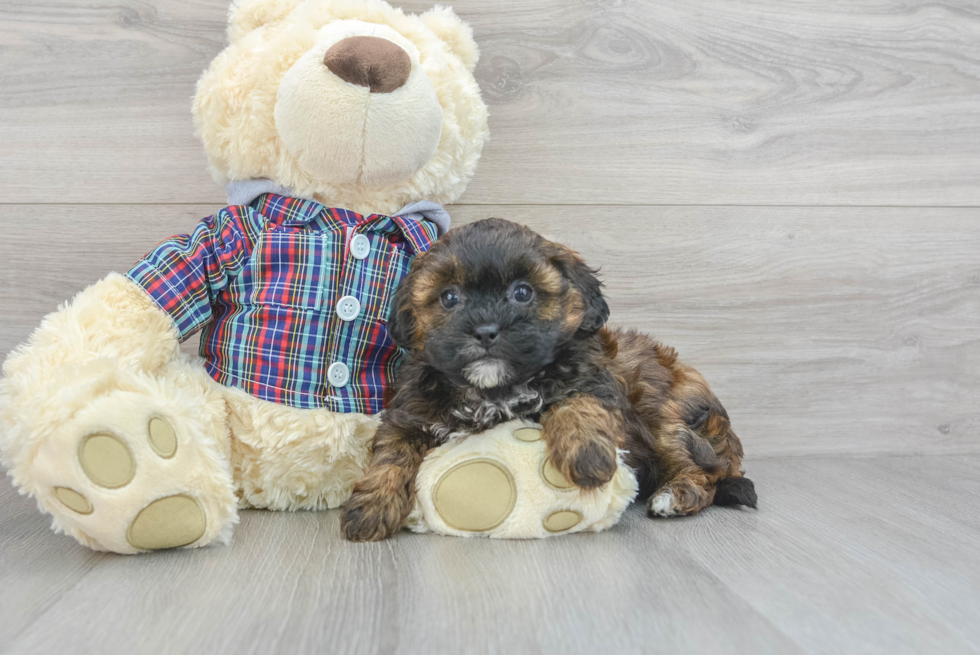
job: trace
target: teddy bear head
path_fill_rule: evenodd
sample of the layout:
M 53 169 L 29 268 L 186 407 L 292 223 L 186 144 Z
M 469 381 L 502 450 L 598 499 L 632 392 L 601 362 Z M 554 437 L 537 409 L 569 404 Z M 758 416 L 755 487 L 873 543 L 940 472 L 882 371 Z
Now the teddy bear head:
M 228 33 L 230 45 L 217 56 L 199 81 L 194 104 L 195 123 L 217 182 L 268 179 L 300 196 L 363 213 L 392 213 L 418 199 L 450 204 L 460 196 L 472 176 L 487 135 L 487 110 L 472 74 L 479 54 L 470 29 L 450 9 L 437 6 L 421 15 L 408 15 L 380 0 L 240 0 L 231 6 Z

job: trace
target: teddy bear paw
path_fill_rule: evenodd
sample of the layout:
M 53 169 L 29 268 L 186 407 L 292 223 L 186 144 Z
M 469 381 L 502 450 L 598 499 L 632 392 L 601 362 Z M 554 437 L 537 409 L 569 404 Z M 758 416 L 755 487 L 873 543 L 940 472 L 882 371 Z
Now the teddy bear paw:
M 203 536 L 207 524 L 204 510 L 196 499 L 186 494 L 175 494 L 154 500 L 141 509 L 128 525 L 125 539 L 137 550 L 149 550 L 178 547 L 192 544 Z M 78 463 L 82 471 L 92 484 L 105 490 L 120 490 L 132 482 L 137 472 L 136 461 L 133 451 L 125 439 L 110 433 L 94 433 L 83 438 L 77 453 Z M 155 416 L 148 422 L 145 439 L 144 453 L 144 459 L 154 455 L 162 459 L 175 458 L 178 444 L 175 432 L 169 421 Z M 94 507 L 83 494 L 67 487 L 55 487 L 55 496 L 68 508 L 81 514 L 92 514 Z
M 42 446 L 35 461 L 34 472 L 42 488 L 50 489 L 50 498 L 41 498 L 60 526 L 85 544 L 97 549 L 125 553 L 207 544 L 234 522 L 236 501 L 232 489 L 230 473 L 215 445 L 195 436 L 191 429 L 197 421 L 153 411 L 135 411 L 140 399 L 132 394 L 120 394 L 96 402 L 101 406 L 110 401 L 115 406 L 111 418 L 114 425 L 85 430 L 82 425 L 94 426 L 84 419 L 62 438 L 50 440 Z
M 502 425 L 485 433 L 442 446 L 428 455 L 417 478 L 418 495 L 416 509 L 408 519 L 409 529 L 462 536 L 482 535 L 500 538 L 532 538 L 585 530 L 598 531 L 613 525 L 635 496 L 637 487 L 635 477 L 627 467 L 620 465 L 612 481 L 596 489 L 582 489 L 573 484 L 548 457 L 539 426 L 519 421 Z

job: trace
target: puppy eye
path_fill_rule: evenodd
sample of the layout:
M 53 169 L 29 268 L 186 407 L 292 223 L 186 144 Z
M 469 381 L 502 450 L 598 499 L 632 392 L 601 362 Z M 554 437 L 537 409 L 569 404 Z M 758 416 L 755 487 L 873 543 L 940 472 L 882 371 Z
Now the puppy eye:
M 458 291 L 454 288 L 448 288 L 443 290 L 440 296 L 440 302 L 445 309 L 450 309 L 456 306 L 459 302 L 459 298 Z
M 511 295 L 513 300 L 518 303 L 525 304 L 529 302 L 533 299 L 534 293 L 533 289 L 528 283 L 519 283 L 513 287 Z

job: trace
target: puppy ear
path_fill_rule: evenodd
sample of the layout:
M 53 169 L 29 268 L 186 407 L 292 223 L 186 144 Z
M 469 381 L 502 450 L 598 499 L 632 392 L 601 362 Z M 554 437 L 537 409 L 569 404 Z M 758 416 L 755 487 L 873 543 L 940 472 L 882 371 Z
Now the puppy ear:
M 412 296 L 413 276 L 410 272 L 400 283 L 392 299 L 387 320 L 387 329 L 395 344 L 400 348 L 407 350 L 412 350 L 412 340 L 417 328 L 417 322 L 412 307 Z
M 569 281 L 581 294 L 585 307 L 585 313 L 578 330 L 591 334 L 597 332 L 605 323 L 609 315 L 609 308 L 601 292 L 602 283 L 598 279 L 596 270 L 589 267 L 578 253 L 565 246 L 547 241 L 545 251 L 551 262 Z

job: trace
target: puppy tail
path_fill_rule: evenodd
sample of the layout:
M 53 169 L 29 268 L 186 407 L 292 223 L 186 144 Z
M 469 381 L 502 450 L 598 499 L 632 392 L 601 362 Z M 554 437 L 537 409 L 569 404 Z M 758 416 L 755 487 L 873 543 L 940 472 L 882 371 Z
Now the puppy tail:
M 757 509 L 757 496 L 753 482 L 749 479 L 744 477 L 730 477 L 721 479 L 717 483 L 713 504 L 721 506 L 746 506 Z

